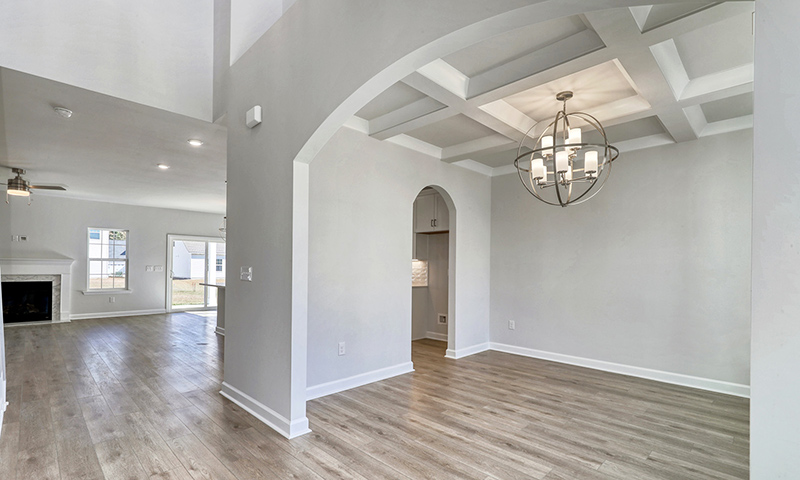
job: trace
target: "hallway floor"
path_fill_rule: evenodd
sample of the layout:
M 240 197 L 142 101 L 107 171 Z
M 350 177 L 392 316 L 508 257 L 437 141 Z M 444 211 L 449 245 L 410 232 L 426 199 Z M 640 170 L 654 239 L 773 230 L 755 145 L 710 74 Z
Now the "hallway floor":
M 443 358 L 445 343 L 427 340 L 412 343 L 415 372 L 308 402 L 308 415 L 313 433 L 288 441 L 218 394 L 222 372 L 222 341 L 214 332 L 214 319 L 190 314 L 82 320 L 67 324 L 6 328 L 9 404 L 0 441 L 0 478 L 5 479 L 284 479 L 288 478 L 497 479 L 671 479 L 748 478 L 749 400 L 496 352 L 485 352 L 456 361 Z

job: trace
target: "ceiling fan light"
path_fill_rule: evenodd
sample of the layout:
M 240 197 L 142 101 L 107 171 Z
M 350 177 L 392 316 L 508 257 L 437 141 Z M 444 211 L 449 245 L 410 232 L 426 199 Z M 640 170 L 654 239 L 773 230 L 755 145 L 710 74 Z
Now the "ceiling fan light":
M 198 139 L 190 139 L 186 141 L 192 146 L 197 147 L 198 147 L 203 145 L 204 143 L 202 140 Z
M 25 197 L 30 196 L 30 192 L 28 190 L 18 189 L 17 188 L 9 187 L 7 191 L 7 194 L 13 196 L 23 196 Z

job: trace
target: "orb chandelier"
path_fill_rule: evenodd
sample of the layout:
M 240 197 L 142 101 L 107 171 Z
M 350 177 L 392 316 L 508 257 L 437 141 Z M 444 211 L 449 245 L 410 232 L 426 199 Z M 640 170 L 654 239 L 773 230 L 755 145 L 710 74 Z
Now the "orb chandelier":
M 610 174 L 611 164 L 619 155 L 619 149 L 609 144 L 604 128 L 596 118 L 591 115 L 580 112 L 567 113 L 566 102 L 573 97 L 573 92 L 565 91 L 557 94 L 556 99 L 563 103 L 563 109 L 557 112 L 554 119 L 539 136 L 533 149 L 526 148 L 525 141 L 534 126 L 527 131 L 520 142 L 514 164 L 517 169 L 520 179 L 527 190 L 539 200 L 550 205 L 565 207 L 569 205 L 582 203 L 596 195 L 602 188 Z M 602 137 L 602 143 L 586 143 L 582 141 L 582 132 L 579 126 L 584 124 L 596 130 Z

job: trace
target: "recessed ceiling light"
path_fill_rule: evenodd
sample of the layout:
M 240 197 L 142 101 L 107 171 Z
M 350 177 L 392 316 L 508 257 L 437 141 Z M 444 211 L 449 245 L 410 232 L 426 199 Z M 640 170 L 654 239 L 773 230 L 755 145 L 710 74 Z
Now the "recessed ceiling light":
M 64 107 L 56 106 L 57 107 L 53 107 L 54 111 L 64 118 L 69 118 L 72 116 L 73 112 L 70 110 Z
M 165 164 L 159 164 L 157 165 L 159 169 L 166 170 L 170 168 L 170 166 Z
M 188 142 L 191 145 L 197 147 L 201 146 L 205 143 L 201 140 L 197 139 L 189 139 Z

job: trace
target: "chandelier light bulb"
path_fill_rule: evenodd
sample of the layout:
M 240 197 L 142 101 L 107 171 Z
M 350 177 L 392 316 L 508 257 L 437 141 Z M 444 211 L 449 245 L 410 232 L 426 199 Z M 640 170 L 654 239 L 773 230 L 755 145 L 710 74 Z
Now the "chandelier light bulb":
M 545 149 L 552 148 L 553 146 L 553 137 L 552 135 L 548 135 L 541 138 L 541 148 Z

